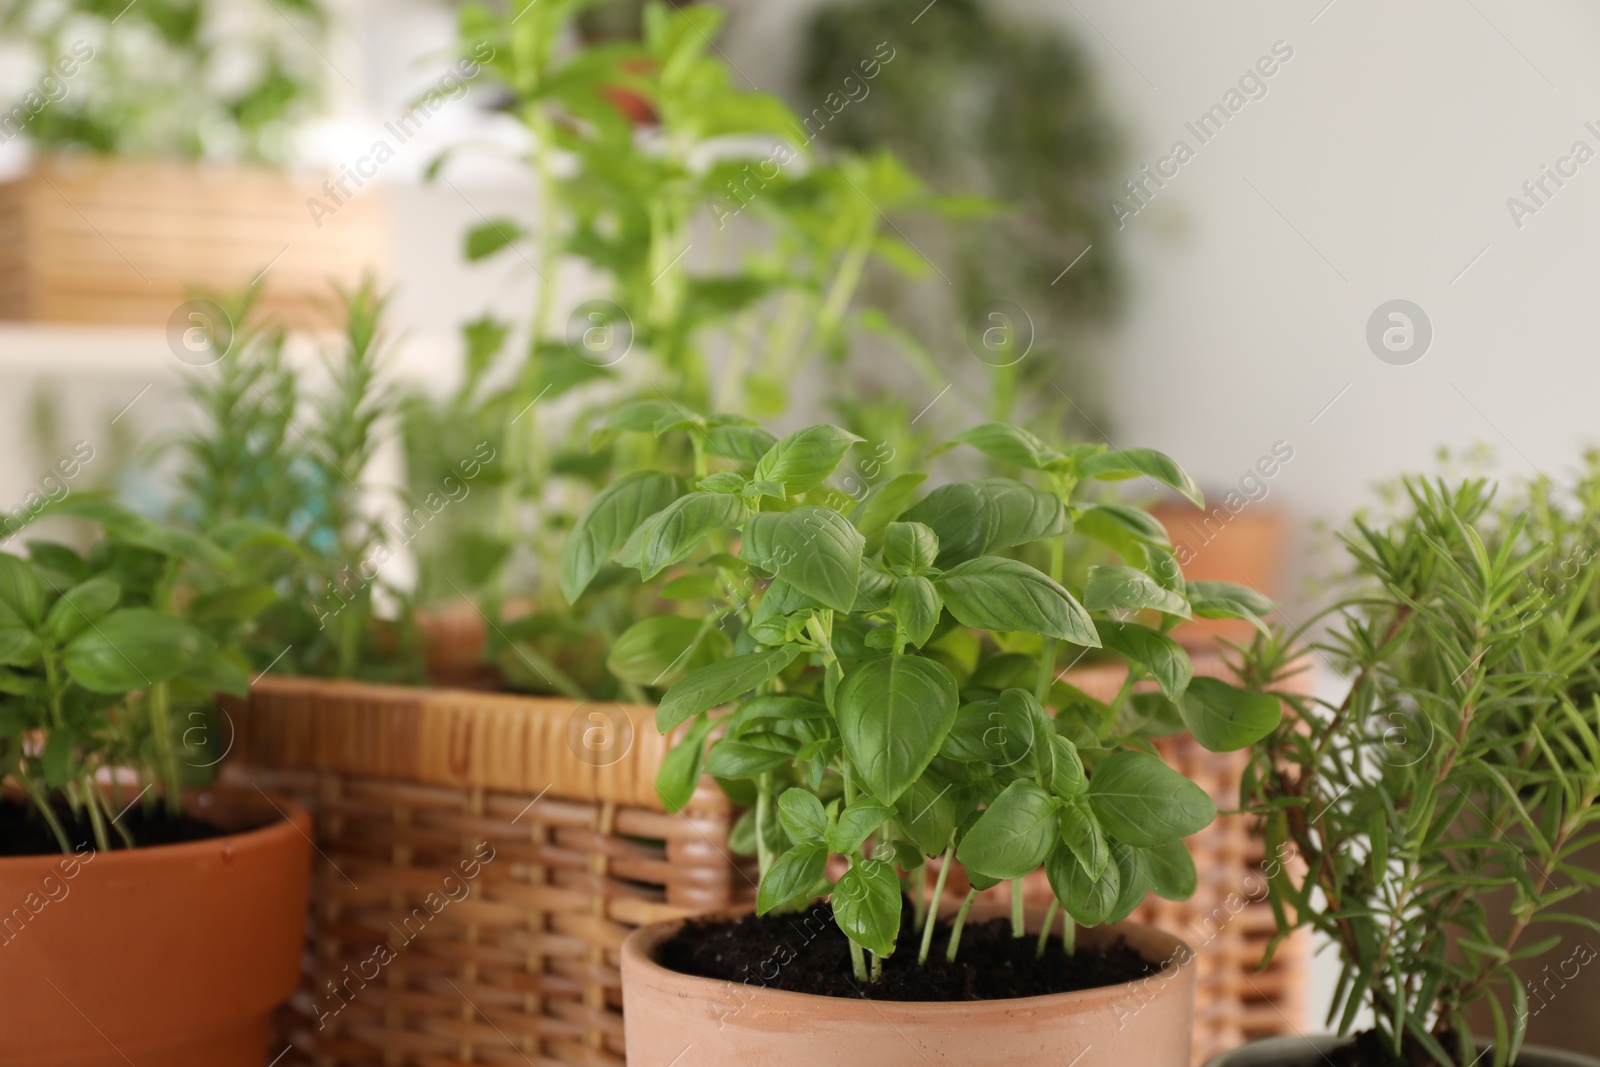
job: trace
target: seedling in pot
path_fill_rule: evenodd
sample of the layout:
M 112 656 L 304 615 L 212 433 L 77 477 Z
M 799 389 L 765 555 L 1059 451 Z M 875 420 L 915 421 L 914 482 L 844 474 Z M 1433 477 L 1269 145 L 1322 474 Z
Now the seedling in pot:
M 955 439 L 1021 472 L 1021 479 L 988 478 L 923 489 L 925 474 L 901 474 L 856 500 L 825 484 L 860 439 L 832 425 L 811 426 L 776 441 L 753 426 L 740 428 L 745 450 L 706 447 L 727 420 L 689 415 L 654 429 L 691 435 L 695 473 L 646 472 L 602 495 L 574 529 L 562 573 L 574 598 L 611 556 L 668 590 L 692 588 L 703 607 L 640 622 L 619 643 L 639 646 L 633 664 L 668 675 L 716 641 L 732 648 L 672 683 L 660 700 L 656 724 L 679 738 L 662 767 L 657 787 L 669 808 L 680 808 L 706 773 L 751 811 L 741 828 L 759 857 L 758 912 L 789 909 L 828 895 L 860 980 L 875 977 L 900 936 L 902 895 L 913 899 L 919 960 L 931 953 L 937 902 L 957 866 L 972 886 L 956 916 L 945 953 L 953 960 L 976 893 L 1005 881 L 1013 884 L 1014 935 L 1023 936 L 1021 880 L 1043 868 L 1056 895 L 1039 950 L 1060 907 L 1067 950 L 1074 948 L 1074 926 L 1120 922 L 1152 891 L 1179 900 L 1193 892 L 1197 876 L 1182 839 L 1208 826 L 1216 812 L 1208 795 L 1157 757 L 1150 739 L 1186 728 L 1215 751 L 1245 747 L 1277 727 L 1277 699 L 1192 674 L 1190 659 L 1169 631 L 1191 615 L 1259 619 L 1271 606 L 1248 590 L 1220 583 L 1184 583 L 1161 527 L 1144 512 L 1102 499 L 1105 482 L 1146 476 L 1200 501 L 1192 479 L 1161 453 L 1081 444 L 1057 451 L 1020 427 L 984 423 Z M 1128 678 L 1111 702 L 1098 702 L 1059 680 L 1060 663 L 1102 647 L 1128 662 Z M 1122 560 L 1069 579 L 1067 561 L 1084 537 L 1110 545 Z M 932 859 L 940 860 L 932 899 L 923 888 Z M 1017 556 L 1041 554 L 1044 570 Z

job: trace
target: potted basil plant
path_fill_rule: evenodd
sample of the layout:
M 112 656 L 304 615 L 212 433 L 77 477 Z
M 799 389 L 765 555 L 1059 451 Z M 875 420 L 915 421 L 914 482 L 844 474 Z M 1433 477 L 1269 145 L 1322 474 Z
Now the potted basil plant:
M 1485 1065 L 1594 1067 L 1599 1058 L 1529 1046 L 1524 1039 L 1531 1016 L 1593 1009 L 1565 986 L 1592 959 L 1600 924 L 1575 912 L 1596 878 L 1577 858 L 1600 824 L 1600 704 L 1594 694 L 1600 630 L 1583 608 L 1594 574 L 1543 589 L 1532 580 L 1550 563 L 1549 543 L 1531 533 L 1526 510 L 1502 521 L 1490 510 L 1494 491 L 1482 480 L 1458 485 L 1405 481 L 1404 512 L 1395 522 L 1370 526 L 1358 521 L 1345 540 L 1361 590 L 1331 610 L 1330 635 L 1315 647 L 1351 684 L 1339 702 L 1285 695 L 1295 712 L 1256 746 L 1243 799 L 1263 816 L 1272 853 L 1286 857 L 1270 887 L 1282 933 L 1308 925 L 1336 945 L 1343 969 L 1329 1017 L 1334 1036 L 1266 1039 L 1215 1059 L 1214 1065 Z M 1268 685 L 1287 661 L 1284 640 L 1259 640 L 1246 659 L 1247 675 Z M 1516 967 L 1546 960 L 1538 980 L 1522 979 Z
M 1191 687 L 1190 660 L 1165 631 L 1195 611 L 1257 616 L 1268 607 L 1236 589 L 1189 590 L 1157 552 L 1128 551 L 1160 576 L 1126 565 L 1095 567 L 1073 591 L 1063 585 L 1067 542 L 1076 522 L 1121 521 L 1131 542 L 1154 533 L 1142 512 L 1093 503 L 1096 482 L 1146 475 L 1193 493 L 1190 478 L 1162 454 L 1092 445 L 1057 451 L 1022 429 L 989 423 L 958 438 L 1031 471 L 1040 485 L 994 477 L 922 490 L 923 474 L 899 475 L 858 499 L 825 484 L 860 438 L 831 425 L 812 426 L 776 440 L 758 429 L 685 413 L 654 431 L 688 430 L 697 462 L 693 478 L 644 470 L 612 485 L 583 514 L 563 553 L 563 587 L 575 599 L 613 555 L 689 608 L 638 623 L 618 644 L 661 644 L 664 673 L 716 634 L 728 651 L 687 672 L 661 696 L 656 725 L 678 737 L 657 782 L 668 807 L 682 806 L 704 772 L 749 806 L 760 875 L 755 914 L 643 926 L 622 947 L 624 1015 L 631 1061 L 694 1046 L 732 1063 L 904 1062 L 907 1048 L 975 1063 L 1045 1056 L 1090 1064 L 1188 1064 L 1193 1003 L 1192 952 L 1173 936 L 1122 922 L 1150 891 L 1182 899 L 1197 879 L 1183 840 L 1214 819 L 1212 798 L 1155 756 L 1140 731 L 1154 704 L 1133 705 L 1135 680 L 1155 678 L 1154 699 L 1214 748 L 1242 748 L 1277 726 L 1278 701 L 1219 682 Z M 1104 646 L 1121 650 L 1136 667 L 1113 705 L 1047 708 L 1058 655 Z M 1007 882 L 1013 887 L 1011 920 L 972 921 L 979 891 Z M 1043 869 L 1056 898 L 1042 916 L 1024 914 L 1020 882 Z M 947 923 L 938 907 L 956 870 L 969 887 Z M 1006 553 L 1043 544 L 1049 573 Z
M 250 581 L 248 559 L 261 544 L 282 536 L 244 523 L 218 531 L 219 542 L 153 523 L 102 500 L 74 496 L 53 511 L 94 520 L 105 532 L 85 554 L 53 541 L 34 540 L 26 557 L 0 552 L 0 961 L 0 998 L 7 1020 L 0 1065 L 71 1064 L 87 1067 L 153 1063 L 254 1067 L 266 1062 L 269 1015 L 297 985 L 309 890 L 310 820 L 304 810 L 253 789 L 189 789 L 226 750 L 226 726 L 211 718 L 211 692 L 245 693 L 249 677 L 233 645 L 261 601 Z

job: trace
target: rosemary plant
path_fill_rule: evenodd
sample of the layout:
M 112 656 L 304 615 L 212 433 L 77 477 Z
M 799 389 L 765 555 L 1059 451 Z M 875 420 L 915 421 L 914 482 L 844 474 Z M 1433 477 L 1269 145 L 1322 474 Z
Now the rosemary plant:
M 1333 631 L 1314 648 L 1351 683 L 1338 703 L 1283 694 L 1296 713 L 1257 746 L 1243 799 L 1264 816 L 1270 847 L 1301 862 L 1283 863 L 1271 891 L 1282 934 L 1307 924 L 1337 944 L 1344 967 L 1329 1021 L 1348 1034 L 1364 1005 L 1376 1017 L 1375 1052 L 1398 1064 L 1471 1064 L 1481 1057 L 1468 1015 L 1476 1004 L 1493 1018 L 1493 1064 L 1514 1063 L 1527 1025 L 1528 995 L 1509 965 L 1549 951 L 1561 941 L 1560 926 L 1593 922 L 1564 914 L 1560 905 L 1597 879 L 1572 863 L 1574 854 L 1594 839 L 1600 785 L 1600 709 L 1595 694 L 1600 618 L 1590 611 L 1596 572 L 1585 567 L 1554 587 L 1537 582 L 1552 561 L 1550 544 L 1522 506 L 1494 513 L 1489 484 L 1406 481 L 1404 514 L 1376 528 L 1359 521 L 1344 540 L 1362 589 L 1332 610 Z M 1282 676 L 1291 660 L 1289 644 L 1276 638 L 1259 642 L 1245 657 L 1246 674 L 1260 685 Z

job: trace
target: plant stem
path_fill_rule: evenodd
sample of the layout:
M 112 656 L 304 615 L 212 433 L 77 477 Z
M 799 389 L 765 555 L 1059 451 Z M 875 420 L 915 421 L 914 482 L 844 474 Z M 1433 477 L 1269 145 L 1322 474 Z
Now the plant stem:
M 1035 697 L 1048 707 L 1048 695 L 1055 676 L 1055 667 L 1058 643 L 1055 638 L 1045 638 L 1043 642 L 1035 688 Z M 1059 584 L 1064 570 L 1064 546 L 1063 539 L 1057 538 L 1050 543 L 1050 564 L 1049 575 L 1051 579 Z
M 958 951 L 961 934 L 967 917 L 978 894 L 978 889 L 970 889 L 959 910 L 953 923 L 946 955 L 947 960 L 951 962 L 955 961 Z
M 55 837 L 63 853 L 72 853 L 71 845 L 63 827 L 43 791 L 29 774 L 18 772 L 18 777 L 24 789 L 30 796 Z
M 952 841 L 943 854 L 940 870 L 936 879 L 934 890 L 925 915 L 918 959 L 919 965 L 926 962 L 929 953 L 939 906 L 950 869 L 953 863 L 954 846 Z
M 849 943 L 853 974 L 857 981 L 865 983 L 869 980 L 866 963 L 862 947 L 852 940 Z
M 764 879 L 773 860 L 767 844 L 766 828 L 770 817 L 770 793 L 771 771 L 761 774 L 757 786 L 756 811 L 756 829 L 759 877 Z
M 1052 896 L 1041 929 L 1036 946 L 1036 958 L 1042 958 L 1046 950 L 1055 914 L 1059 906 L 1059 901 Z
M 91 824 L 97 847 L 102 851 L 110 851 L 110 836 L 100 808 L 100 803 L 92 774 L 86 773 L 82 783 L 85 793 L 85 804 Z
M 169 713 L 170 709 L 170 691 L 168 682 L 159 682 L 150 687 L 147 697 L 147 705 L 153 734 L 157 747 L 162 783 L 165 788 L 165 801 L 169 813 L 177 814 L 181 803 L 181 775 L 177 765 L 176 754 L 172 742 Z M 87 799 L 92 811 L 96 802 L 96 796 L 91 794 Z
M 1062 942 L 1065 954 L 1073 957 L 1076 953 L 1076 939 L 1077 925 L 1071 915 L 1063 910 Z
M 1021 938 L 1025 936 L 1025 920 L 1023 883 L 1021 879 L 1015 879 L 1010 882 L 1011 890 L 1012 916 L 1012 932 L 1014 938 Z
M 882 957 L 873 952 L 870 957 L 870 981 L 873 983 L 880 981 L 882 976 Z

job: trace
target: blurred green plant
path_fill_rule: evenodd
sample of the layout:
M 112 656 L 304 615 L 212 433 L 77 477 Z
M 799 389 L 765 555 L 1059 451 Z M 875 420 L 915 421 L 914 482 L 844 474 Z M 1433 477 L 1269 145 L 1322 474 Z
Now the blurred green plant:
M 0 771 L 20 785 L 64 853 L 75 848 L 66 820 L 87 824 L 97 849 L 134 844 L 116 815 L 142 794 L 136 783 L 127 797 L 115 772 L 133 769 L 139 781 L 157 786 L 144 803 L 177 812 L 182 787 L 217 760 L 195 745 L 194 722 L 210 714 L 215 691 L 243 696 L 249 685 L 248 662 L 240 646 L 262 601 L 233 594 L 239 583 L 251 581 L 247 557 L 255 543 L 282 535 L 247 524 L 220 523 L 213 539 L 154 523 L 93 495 L 73 495 L 44 509 L 40 514 L 88 520 L 103 532 L 86 553 L 44 539 L 29 542 L 27 558 L 0 552 Z
M 312 115 L 320 102 L 327 15 L 322 0 L 135 0 L 8 0 L 0 14 L 0 35 L 27 47 L 41 72 L 35 85 L 0 116 L 7 139 L 21 133 L 43 148 L 76 147 L 112 155 L 283 162 L 289 158 L 294 125 Z
M 574 18 L 599 8 L 582 0 L 516 1 L 503 12 L 468 3 L 460 13 L 461 54 L 483 57 L 484 78 L 500 87 L 504 109 L 526 128 L 541 208 L 536 223 L 492 218 L 466 234 L 468 259 L 519 256 L 539 277 L 528 321 L 516 325 L 487 315 L 466 326 L 466 364 L 461 388 L 443 400 L 415 397 L 407 405 L 407 453 L 414 483 L 446 465 L 464 440 L 490 439 L 504 459 L 497 505 L 463 509 L 429 533 L 422 545 L 422 597 L 477 596 L 487 602 L 496 660 L 515 682 L 583 697 L 615 695 L 596 654 L 643 610 L 602 583 L 583 604 L 563 604 L 554 561 L 577 516 L 596 490 L 620 474 L 687 457 L 683 438 L 590 441 L 590 432 L 621 404 L 639 400 L 769 418 L 788 407 L 791 384 L 821 360 L 829 361 L 826 395 L 866 394 L 848 354 L 852 335 L 870 329 L 894 335 L 931 399 L 949 384 L 917 345 L 855 299 L 864 270 L 875 260 L 914 276 L 929 267 L 884 221 L 907 212 L 970 213 L 986 209 L 979 201 L 933 195 L 888 152 L 821 159 L 797 141 L 800 120 L 774 96 L 737 87 L 726 63 L 710 52 L 724 13 L 708 4 L 645 6 L 640 39 L 574 41 Z M 850 408 L 865 427 L 876 421 L 870 405 L 858 400 Z
M 1376 1016 L 1376 1055 L 1398 1064 L 1471 1064 L 1482 1057 L 1467 1016 L 1475 1004 L 1491 1013 L 1495 1067 L 1515 1062 L 1526 1030 L 1529 1000 L 1512 964 L 1544 954 L 1562 940 L 1552 926 L 1600 926 L 1561 910 L 1562 902 L 1600 882 L 1573 859 L 1595 837 L 1600 791 L 1600 616 L 1594 614 L 1596 571 L 1587 565 L 1558 569 L 1577 552 L 1593 553 L 1599 484 L 1593 462 L 1576 493 L 1555 493 L 1545 481 L 1497 506 L 1490 482 L 1404 479 L 1399 512 L 1387 523 L 1356 522 L 1343 537 L 1356 589 L 1326 613 L 1331 632 L 1313 648 L 1352 684 L 1339 703 L 1283 692 L 1296 713 L 1256 748 L 1242 799 L 1265 819 L 1268 849 L 1287 858 L 1270 887 L 1281 936 L 1308 925 L 1337 945 L 1343 968 L 1328 1021 L 1349 1034 L 1363 1006 Z M 1294 650 L 1280 634 L 1247 651 L 1244 674 L 1259 685 L 1272 685 L 1292 669 Z
M 251 287 L 225 298 L 224 309 L 236 327 L 224 358 L 188 373 L 186 387 L 199 424 L 178 441 L 183 492 L 175 516 L 203 534 L 242 521 L 276 532 L 265 552 L 260 582 L 233 592 L 261 603 L 263 615 L 245 642 L 251 661 L 261 668 L 274 664 L 287 673 L 413 681 L 422 678 L 410 616 L 411 595 L 385 575 L 384 566 L 398 550 L 397 535 L 367 508 L 362 497 L 383 422 L 395 419 L 397 399 L 381 372 L 388 341 L 383 324 L 388 300 L 370 277 L 352 289 L 336 289 L 343 340 L 338 350 L 324 354 L 317 398 L 307 401 L 308 385 L 284 357 L 285 333 L 279 325 L 258 323 L 253 309 L 259 290 Z
M 975 191 L 1007 206 L 1004 212 L 976 226 L 960 218 L 926 217 L 905 222 L 918 247 L 927 249 L 953 283 L 950 298 L 931 313 L 925 296 L 880 273 L 867 286 L 945 366 L 967 367 L 972 354 L 960 344 L 967 318 L 990 301 L 1005 300 L 1023 309 L 1034 343 L 1028 357 L 990 369 L 989 417 L 1003 420 L 1047 412 L 1052 422 L 1098 436 L 1107 419 L 1090 341 L 1092 328 L 1107 322 L 1120 304 L 1122 267 L 1105 203 L 1113 191 L 1119 140 L 1083 50 L 1051 25 L 998 11 L 980 0 L 943 0 L 911 20 L 896 0 L 868 0 L 820 7 L 808 28 L 796 101 L 819 142 L 837 150 L 892 151 L 942 191 Z M 882 43 L 914 58 L 865 68 L 861 63 Z M 1072 398 L 1068 404 L 1050 385 L 1059 384 Z

